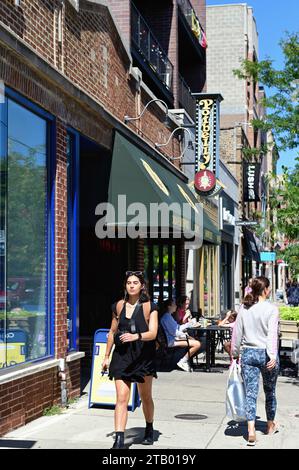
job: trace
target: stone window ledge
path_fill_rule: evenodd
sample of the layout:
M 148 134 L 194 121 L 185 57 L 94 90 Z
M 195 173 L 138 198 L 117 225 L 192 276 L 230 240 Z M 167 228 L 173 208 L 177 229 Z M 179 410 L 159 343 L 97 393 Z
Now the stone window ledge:
M 76 352 L 73 352 L 69 354 L 66 358 L 66 362 L 68 363 L 82 358 L 85 357 L 85 352 L 81 352 L 80 351 Z
M 8 369 L 1 372 L 0 377 L 0 385 L 9 382 L 17 380 L 22 378 L 28 376 L 44 371 L 48 369 L 54 368 L 59 366 L 59 359 L 49 359 L 51 360 L 46 360 L 37 364 L 26 364 L 22 366 L 22 368 L 17 370 L 13 369 Z

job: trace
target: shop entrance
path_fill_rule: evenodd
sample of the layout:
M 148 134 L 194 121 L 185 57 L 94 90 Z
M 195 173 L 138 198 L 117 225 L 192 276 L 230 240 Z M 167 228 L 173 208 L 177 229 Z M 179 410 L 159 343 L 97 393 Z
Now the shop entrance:
M 90 368 L 93 338 L 95 331 L 100 328 L 109 328 L 111 323 L 111 304 L 123 296 L 123 275 L 127 268 L 128 252 L 127 241 L 123 239 L 100 239 L 96 236 L 95 229 L 99 216 L 95 214 L 95 208 L 99 203 L 107 201 L 111 164 L 111 153 L 99 145 L 76 132 L 70 131 L 68 135 L 68 296 L 68 349 L 84 351 L 86 356 L 82 363 L 83 368 Z

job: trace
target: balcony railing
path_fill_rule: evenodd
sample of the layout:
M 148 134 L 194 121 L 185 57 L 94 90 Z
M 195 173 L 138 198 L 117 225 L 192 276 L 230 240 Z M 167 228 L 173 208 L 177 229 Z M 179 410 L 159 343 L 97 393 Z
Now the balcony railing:
M 137 49 L 160 80 L 169 90 L 172 90 L 173 72 L 173 66 L 160 44 L 153 34 L 146 22 L 132 2 L 131 3 L 131 38 L 133 46 Z
M 198 40 L 199 44 L 204 48 L 208 47 L 207 46 L 206 36 L 204 31 L 196 14 L 189 0 L 178 0 L 178 5 L 188 24 L 194 35 Z
M 191 118 L 195 121 L 196 109 L 196 103 L 195 99 L 192 95 L 191 93 L 192 93 L 188 85 L 180 74 L 179 75 L 179 102 L 181 106 L 183 106 Z

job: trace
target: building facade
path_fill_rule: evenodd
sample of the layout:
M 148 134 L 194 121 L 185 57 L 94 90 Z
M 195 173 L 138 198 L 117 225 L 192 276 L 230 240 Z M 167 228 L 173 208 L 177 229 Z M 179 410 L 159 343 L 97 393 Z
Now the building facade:
M 120 216 L 112 225 L 118 235 L 113 238 L 100 238 L 97 232 L 101 203 L 115 202 L 122 193 L 130 204 L 137 200 L 147 207 L 151 201 L 194 205 L 195 200 L 187 185 L 188 181 L 175 158 L 180 156 L 185 145 L 179 132 L 173 133 L 180 124 L 174 111 L 179 104 L 178 83 L 179 60 L 175 66 L 177 71 L 170 75 L 169 60 L 172 43 L 166 56 L 155 39 L 151 44 L 150 55 L 144 58 L 141 37 L 153 38 L 148 17 L 145 29 L 138 30 L 139 53 L 137 44 L 135 11 L 138 6 L 146 14 L 146 2 L 130 2 L 131 28 L 125 32 L 112 2 L 92 1 L 5 1 L 0 2 L 0 80 L 4 91 L 0 105 L 1 127 L 1 267 L 0 340 L 1 352 L 0 391 L 0 434 L 5 433 L 42 415 L 44 408 L 63 403 L 80 394 L 82 369 L 89 370 L 95 329 L 109 327 L 111 318 L 110 304 L 123 295 L 123 277 L 126 269 L 145 269 L 151 294 L 156 301 L 172 295 L 176 297 L 185 293 L 185 241 L 179 213 L 177 223 L 174 217 L 169 231 L 172 236 L 176 222 L 181 231 L 180 237 L 168 239 L 159 232 L 155 238 L 119 236 L 123 227 L 128 225 L 127 219 Z M 202 58 L 199 69 L 185 71 L 192 86 L 192 74 L 200 70 L 202 87 L 204 82 L 205 56 L 204 38 L 196 36 L 177 2 L 173 2 L 177 13 L 175 40 L 190 41 L 192 54 Z M 204 2 L 195 2 L 191 12 L 199 11 L 204 18 Z M 162 151 L 155 145 L 169 141 Z M 158 226 L 147 224 L 145 230 Z M 181 73 L 186 65 L 181 63 Z
M 234 75 L 234 70 L 240 69 L 242 61 L 247 60 L 254 62 L 258 61 L 258 33 L 252 7 L 243 2 L 242 4 L 211 6 L 207 7 L 207 28 L 209 40 L 209 48 L 207 54 L 207 88 L 209 92 L 220 92 L 224 98 L 221 107 L 221 122 L 220 151 L 221 159 L 238 182 L 239 192 L 239 205 L 238 209 L 240 221 L 242 228 L 240 232 L 240 254 L 239 259 L 240 283 L 235 292 L 236 299 L 242 297 L 249 278 L 259 274 L 263 271 L 259 252 L 268 249 L 260 238 L 260 230 L 255 230 L 255 225 L 265 221 L 267 192 L 265 182 L 265 169 L 268 165 L 269 154 L 264 152 L 263 148 L 267 141 L 267 135 L 253 127 L 251 123 L 253 119 L 262 118 L 264 110 L 260 102 L 264 92 L 260 87 L 258 83 L 251 79 L 240 79 Z

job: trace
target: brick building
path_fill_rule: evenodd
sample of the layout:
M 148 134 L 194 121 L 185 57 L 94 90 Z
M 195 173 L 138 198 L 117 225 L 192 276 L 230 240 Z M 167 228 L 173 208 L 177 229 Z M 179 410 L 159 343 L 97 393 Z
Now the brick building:
M 201 91 L 205 80 L 205 49 L 202 42 L 196 41 L 182 6 L 190 8 L 198 29 L 198 16 L 204 21 L 204 2 L 161 1 L 159 16 L 164 18 L 163 6 L 171 4 L 177 23 L 172 16 L 173 29 L 163 41 L 169 41 L 168 56 L 156 40 L 152 42 L 151 55 L 146 56 L 141 43 L 137 49 L 135 22 L 131 22 L 131 28 L 123 27 L 124 14 L 136 12 L 138 6 L 146 16 L 146 2 L 122 2 L 58 0 L 2 0 L 0 4 L 0 75 L 2 95 L 0 105 L 1 130 L 0 281 L 0 435 L 43 414 L 45 408 L 80 395 L 83 366 L 89 374 L 91 346 L 94 330 L 110 326 L 110 304 L 122 295 L 123 273 L 128 269 L 145 269 L 152 296 L 179 295 L 185 293 L 185 253 L 183 236 L 170 242 L 162 237 L 153 242 L 138 238 L 99 239 L 95 233 L 97 205 L 117 196 L 122 186 L 129 200 L 143 200 L 143 188 L 159 202 L 183 201 L 177 186 L 193 197 L 187 185 L 188 180 L 173 159 L 182 153 L 182 134 L 171 134 L 179 125 L 175 109 L 187 107 L 179 97 L 179 70 L 190 79 L 190 88 L 184 91 Z M 189 41 L 191 53 L 199 64 L 187 70 L 183 60 L 182 41 Z M 144 33 L 150 38 L 155 25 L 153 16 L 148 19 Z M 176 194 L 161 195 L 161 178 Z M 162 152 L 157 151 L 155 144 L 168 141 Z M 167 253 L 167 278 L 161 261 Z M 142 113 L 142 118 L 130 121 L 124 117 L 136 117 Z M 178 53 L 177 40 L 181 48 Z
M 239 217 L 245 221 L 254 220 L 261 221 L 266 210 L 265 203 L 267 190 L 264 177 L 268 168 L 269 153 L 265 155 L 259 150 L 267 141 L 267 136 L 260 130 L 254 129 L 251 123 L 252 119 L 260 119 L 265 111 L 260 103 L 263 92 L 258 83 L 253 80 L 241 80 L 234 75 L 233 70 L 240 69 L 241 62 L 246 59 L 254 62 L 258 61 L 258 34 L 253 9 L 245 3 L 236 4 L 211 6 L 207 7 L 207 27 L 209 42 L 209 46 L 207 54 L 207 86 L 208 92 L 220 92 L 224 98 L 221 107 L 220 157 L 237 180 L 239 184 Z M 236 251 L 241 275 L 240 284 L 235 284 L 236 299 L 242 297 L 244 287 L 251 276 L 260 274 L 265 271 L 260 259 L 259 251 L 271 248 L 260 241 L 249 227 L 243 229 L 241 233 L 240 252 Z M 259 190 L 252 202 L 244 195 L 244 181 L 248 181 L 244 161 L 251 163 L 253 169 L 255 164 L 261 164 L 259 176 Z

